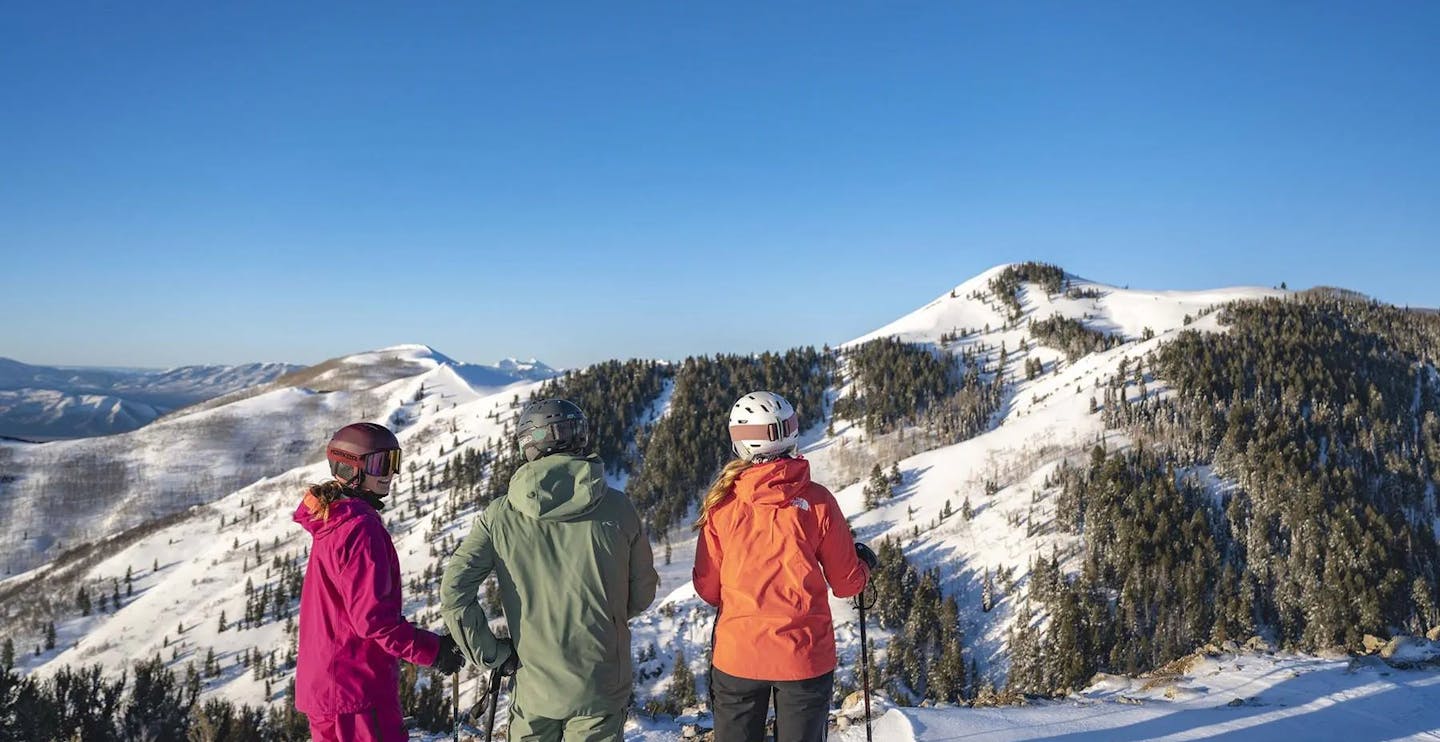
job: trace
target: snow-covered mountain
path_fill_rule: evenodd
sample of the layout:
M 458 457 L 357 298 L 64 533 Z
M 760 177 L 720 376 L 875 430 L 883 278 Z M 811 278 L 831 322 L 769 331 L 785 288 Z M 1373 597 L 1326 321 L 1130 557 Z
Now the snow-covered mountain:
M 516 385 L 530 383 L 530 378 L 495 367 L 457 362 L 423 345 L 406 345 L 342 357 L 280 375 L 273 380 L 180 409 L 134 431 L 116 435 L 36 444 L 0 441 L 0 509 L 7 514 L 0 526 L 0 560 L 9 574 L 43 563 L 78 543 L 125 530 L 212 501 L 263 478 L 282 474 L 315 458 L 329 432 L 354 419 L 377 419 L 404 428 L 427 409 L 434 413 Z M 170 389 L 182 386 L 194 377 L 179 369 L 168 373 Z
M 270 381 L 301 367 L 283 363 L 255 363 L 236 366 L 186 366 L 164 370 L 45 367 L 0 358 L 0 436 L 39 441 L 107 435 L 135 430 L 170 411 Z
M 534 361 L 481 368 L 457 363 L 424 346 L 402 346 L 333 360 L 185 410 L 123 437 L 114 449 L 86 442 L 0 447 L 0 472 L 24 471 L 20 481 L 0 480 L 0 508 L 36 525 L 87 514 L 64 538 L 94 543 L 55 560 L 59 549 L 6 523 L 0 530 L 8 557 L 34 569 L 0 581 L 0 628 L 16 638 L 21 669 L 45 674 L 60 666 L 95 663 L 118 669 L 131 658 L 159 654 L 177 667 L 215 654 L 218 673 L 204 680 L 205 694 L 247 703 L 278 702 L 289 669 L 253 673 L 239 663 L 258 653 L 283 658 L 293 644 L 280 609 L 253 625 L 237 626 L 261 590 L 281 590 L 283 565 L 299 558 L 309 539 L 289 520 L 302 487 L 325 476 L 320 442 L 340 422 L 368 418 L 396 428 L 409 462 L 439 472 L 505 434 L 519 406 L 553 371 Z M 832 410 L 855 382 L 843 369 L 821 421 L 807 421 L 803 448 L 817 480 L 831 486 L 861 540 L 895 539 L 916 567 L 939 569 L 942 593 L 958 598 L 967 656 L 980 674 L 1001 686 L 1008 668 L 1005 645 L 1034 556 L 1056 553 L 1073 569 L 1078 538 L 1041 526 L 1057 517 L 1053 473 L 1064 464 L 1083 461 L 1099 440 L 1114 449 L 1129 443 L 1092 408 L 1095 387 L 1184 331 L 1225 332 L 1212 310 L 1227 302 L 1284 296 L 1287 292 L 1255 287 L 1184 292 L 1125 290 L 1067 274 L 1062 292 L 1024 281 L 1003 297 L 991 284 L 1008 266 L 1000 266 L 957 286 L 916 311 L 840 347 L 888 336 L 924 345 L 962 365 L 967 358 L 1007 372 L 1004 398 L 983 432 L 953 445 L 927 446 L 907 430 L 877 435 Z M 1259 739 L 1355 709 L 1333 728 L 1354 731 L 1374 714 L 1358 706 L 1379 699 L 1385 702 L 1384 738 L 1416 737 L 1440 723 L 1422 700 L 1440 674 L 1225 647 L 1155 681 L 1102 678 L 1070 700 L 1021 709 L 893 709 L 877 724 L 877 739 L 1025 738 L 1136 739 L 1223 734 Z M 702 675 L 713 615 L 688 582 L 695 543 L 687 528 L 654 537 L 662 581 L 656 604 L 632 624 L 636 652 L 656 646 L 656 657 L 639 662 L 638 700 L 663 694 L 679 652 Z M 478 512 L 458 490 L 424 489 L 410 470 L 386 514 L 407 580 L 406 614 L 438 629 L 438 567 Z M 1038 343 L 1028 323 L 1058 316 L 1114 338 L 1107 349 L 1075 355 Z M 854 610 L 848 601 L 832 601 L 841 657 L 840 682 L 853 684 L 860 651 Z M 894 496 L 866 508 L 863 480 L 873 465 L 895 463 L 902 481 Z M 122 594 L 119 606 L 80 617 L 72 606 L 77 587 Z M 628 739 L 679 739 L 675 721 L 636 719 Z M 992 608 L 981 609 L 983 584 L 1001 573 Z M 56 624 L 56 648 L 37 651 L 47 619 Z M 467 704 L 479 694 L 478 672 L 466 671 L 463 688 Z M 669 383 L 646 422 L 671 413 Z M 119 499 L 96 500 L 85 495 L 103 485 Z M 881 662 L 888 637 L 871 625 Z M 854 728 L 838 732 L 841 739 L 864 739 Z M 1045 373 L 1026 375 L 1027 364 L 1038 364 Z M 1168 393 L 1159 386 L 1129 395 Z
M 822 481 L 854 482 L 835 494 L 846 512 L 862 513 L 851 521 L 861 540 L 899 537 L 919 568 L 939 567 L 946 580 L 941 589 L 960 598 L 965 633 L 975 657 L 1002 674 L 1004 644 L 1016 603 L 999 600 L 994 611 L 980 612 L 982 573 L 1013 572 L 1017 591 L 1023 586 L 1031 557 L 1057 549 L 1066 554 L 1076 546 L 1075 538 L 1052 532 L 1035 533 L 1031 525 L 1055 519 L 1055 488 L 1045 486 L 1046 477 L 1064 462 L 1082 462 L 1098 440 L 1123 446 L 1122 433 L 1108 429 L 1089 404 L 1097 383 L 1115 375 L 1123 362 L 1131 364 L 1184 330 L 1216 331 L 1220 327 L 1209 309 L 1228 302 L 1282 296 L 1285 292 L 1255 286 L 1192 292 L 1127 290 L 1070 276 L 1069 295 L 1048 293 L 1031 283 L 1020 288 L 1021 320 L 1007 323 L 1006 308 L 993 296 L 988 283 L 1004 269 L 1003 265 L 962 284 L 913 313 L 854 342 L 890 335 L 911 342 L 929 343 L 958 357 L 968 351 L 992 358 L 1005 347 L 1011 369 L 1021 369 L 1028 360 L 1038 360 L 1048 372 L 1031 381 L 1013 372 L 1014 388 L 988 431 L 957 444 L 923 452 L 898 461 L 905 482 L 899 494 L 866 512 L 863 506 L 863 471 L 851 451 L 865 438 L 855 425 L 836 424 L 837 437 L 816 442 L 806 453 Z M 1121 336 L 1127 341 L 1115 348 L 1070 360 L 1065 353 L 1035 341 L 1023 321 L 1057 316 L 1076 320 L 1092 330 Z M 947 506 L 957 512 L 968 498 L 975 513 L 971 519 L 941 517 Z M 910 536 L 915 524 L 929 524 L 932 520 L 944 522 L 917 537 Z M 966 328 L 976 331 L 947 343 L 941 337 Z

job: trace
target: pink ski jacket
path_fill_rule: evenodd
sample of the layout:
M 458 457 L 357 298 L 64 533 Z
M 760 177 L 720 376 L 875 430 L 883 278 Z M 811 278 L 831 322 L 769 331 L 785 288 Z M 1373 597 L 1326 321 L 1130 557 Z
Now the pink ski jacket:
M 410 624 L 402 614 L 401 579 L 398 557 L 389 534 L 375 509 L 363 500 L 347 497 L 331 504 L 327 520 L 312 515 L 310 507 L 303 502 L 294 513 L 294 520 L 312 534 L 313 542 L 301 595 L 295 707 L 308 715 L 331 716 L 398 705 L 399 659 L 427 667 L 435 661 L 439 648 L 439 636 Z

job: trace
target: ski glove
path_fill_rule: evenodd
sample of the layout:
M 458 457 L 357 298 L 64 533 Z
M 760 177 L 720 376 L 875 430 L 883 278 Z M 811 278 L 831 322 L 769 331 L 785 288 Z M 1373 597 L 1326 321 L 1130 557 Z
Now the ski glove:
M 872 571 L 878 567 L 879 561 L 877 556 L 866 544 L 856 542 L 855 547 L 858 558 Z
M 502 655 L 508 650 L 508 655 L 504 661 L 497 668 L 502 676 L 513 676 L 521 665 L 518 655 L 515 651 L 514 646 L 512 641 L 508 639 L 499 640 L 503 646 Z
M 444 675 L 450 675 L 456 673 L 463 667 L 465 660 L 453 638 L 448 635 L 441 635 L 439 650 L 432 667 Z

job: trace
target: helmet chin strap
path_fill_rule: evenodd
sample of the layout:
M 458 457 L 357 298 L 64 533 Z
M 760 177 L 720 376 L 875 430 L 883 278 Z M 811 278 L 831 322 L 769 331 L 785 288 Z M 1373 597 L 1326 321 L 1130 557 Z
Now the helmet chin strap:
M 388 495 L 376 494 L 363 489 L 360 485 L 365 475 L 363 471 L 357 470 L 357 474 L 346 480 L 342 480 L 342 486 L 346 491 L 346 495 L 363 501 L 369 504 L 378 511 L 383 510 L 385 506 L 382 499 Z
M 768 463 L 782 459 L 794 458 L 797 451 L 796 447 L 784 451 L 769 455 L 756 455 L 746 460 L 753 464 L 757 464 Z

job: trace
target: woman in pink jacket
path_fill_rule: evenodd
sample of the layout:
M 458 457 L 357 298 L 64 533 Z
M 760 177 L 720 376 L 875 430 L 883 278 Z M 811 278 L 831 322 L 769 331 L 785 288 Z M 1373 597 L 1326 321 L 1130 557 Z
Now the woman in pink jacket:
M 408 738 L 399 699 L 399 660 L 434 667 L 446 674 L 458 672 L 464 661 L 451 639 L 412 626 L 402 614 L 400 563 L 389 534 L 378 514 L 400 462 L 399 442 L 389 430 L 374 423 L 356 423 L 337 431 L 326 448 L 334 480 L 310 487 L 293 518 L 314 536 L 301 597 L 295 705 L 308 716 L 313 740 L 344 742 L 379 740 L 399 742 Z

